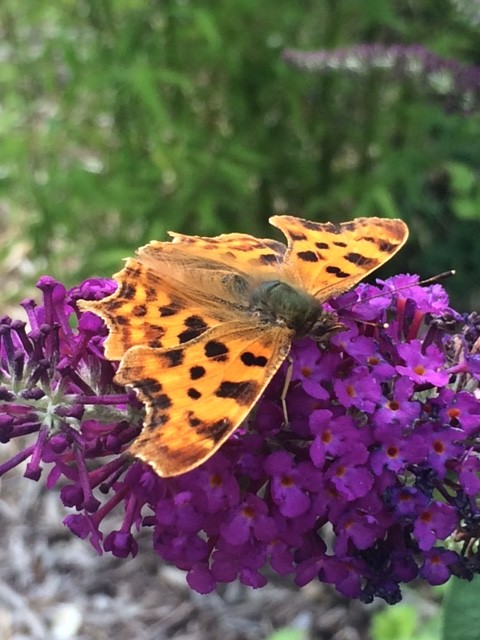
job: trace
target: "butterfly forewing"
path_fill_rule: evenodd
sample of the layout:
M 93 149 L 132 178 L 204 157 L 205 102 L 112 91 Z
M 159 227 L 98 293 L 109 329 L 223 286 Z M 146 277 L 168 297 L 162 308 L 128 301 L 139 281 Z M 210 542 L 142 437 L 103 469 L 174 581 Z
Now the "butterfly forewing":
M 215 259 L 235 269 L 249 273 L 255 273 L 257 277 L 270 277 L 272 273 L 278 272 L 279 267 L 282 263 L 286 247 L 283 243 L 270 239 L 259 239 L 249 235 L 237 233 L 225 234 L 215 237 L 188 236 L 181 234 L 169 232 L 173 238 L 172 247 L 181 245 L 182 251 L 187 251 L 196 256 L 206 259 Z
M 137 258 L 128 258 L 123 270 L 113 276 L 119 286 L 112 295 L 100 301 L 80 301 L 80 308 L 84 311 L 91 311 L 101 316 L 109 327 L 109 335 L 105 344 L 105 352 L 108 358 L 119 361 L 130 347 L 142 345 L 157 348 L 168 348 L 187 342 L 212 327 L 239 317 L 244 309 L 247 314 L 249 303 L 249 292 L 254 286 L 249 275 L 220 262 L 197 256 L 183 250 L 183 246 L 167 243 L 153 242 L 137 250 Z
M 100 301 L 83 301 L 80 305 L 83 311 L 91 311 L 101 316 L 109 327 L 109 335 L 105 344 L 105 353 L 109 359 L 120 360 L 131 347 L 141 345 L 157 348 L 167 348 L 181 344 L 199 335 L 209 328 L 229 319 L 228 309 L 208 302 L 208 298 L 190 295 L 179 287 L 175 287 L 168 275 L 168 269 L 154 271 L 135 259 L 129 259 L 125 267 L 115 278 L 119 285 L 115 293 Z
M 362 218 L 339 224 L 313 222 L 290 216 L 273 216 L 269 221 L 284 233 L 288 240 L 288 248 L 284 258 L 284 273 L 287 278 L 311 294 L 323 301 L 352 287 L 367 275 L 389 260 L 404 244 L 408 236 L 408 229 L 404 222 L 398 219 Z

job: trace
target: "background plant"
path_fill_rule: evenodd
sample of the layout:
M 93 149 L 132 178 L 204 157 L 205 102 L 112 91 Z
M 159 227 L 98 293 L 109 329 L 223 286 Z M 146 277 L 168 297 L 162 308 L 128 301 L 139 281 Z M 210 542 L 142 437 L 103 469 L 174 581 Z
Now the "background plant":
M 0 5 L 0 279 L 0 305 L 19 300 L 41 273 L 49 273 L 71 284 L 88 275 L 111 275 L 134 248 L 153 238 L 164 239 L 166 229 L 205 234 L 242 230 L 256 234 L 268 233 L 267 217 L 273 212 L 287 212 L 317 219 L 341 220 L 358 215 L 402 216 L 412 228 L 412 238 L 391 269 L 417 271 L 426 276 L 454 266 L 459 274 L 447 284 L 457 308 L 478 308 L 480 266 L 476 255 L 480 226 L 478 75 L 478 36 L 480 13 L 471 0 L 424 0 L 413 2 L 362 0 L 306 0 L 300 4 L 282 0 L 231 0 L 227 3 L 211 3 L 206 0 L 101 0 L 56 0 L 4 0 Z M 364 59 L 364 70 L 350 69 L 340 64 L 308 73 L 285 63 L 284 49 L 333 52 L 372 43 L 378 45 L 421 45 L 425 50 L 470 69 L 470 92 L 452 89 L 452 79 L 439 73 L 437 85 L 423 82 L 423 77 L 400 68 L 383 68 Z
M 419 271 L 424 277 L 453 266 L 459 273 L 448 285 L 461 308 L 472 307 L 479 298 L 477 248 L 480 195 L 478 173 L 480 165 L 478 89 L 474 66 L 478 59 L 478 21 L 466 3 L 430 0 L 415 3 L 338 0 L 308 1 L 300 5 L 283 0 L 232 0 L 225 4 L 171 0 L 146 3 L 135 0 L 77 1 L 5 0 L 0 7 L 2 45 L 0 133 L 1 138 L 0 195 L 4 220 L 1 227 L 19 226 L 31 268 L 22 279 L 33 283 L 39 272 L 48 272 L 73 282 L 82 276 L 111 274 L 135 247 L 153 238 L 163 239 L 167 229 L 206 234 L 235 230 L 267 234 L 267 217 L 273 212 L 288 212 L 316 219 L 344 219 L 357 215 L 402 216 L 412 228 L 412 240 L 392 269 Z M 367 43 L 416 45 L 471 69 L 469 95 L 439 73 L 436 84 L 426 85 L 413 73 L 377 67 L 371 60 L 360 74 L 340 66 L 308 74 L 282 60 L 284 49 L 335 51 Z M 2 250 L 4 260 L 10 255 L 10 241 Z

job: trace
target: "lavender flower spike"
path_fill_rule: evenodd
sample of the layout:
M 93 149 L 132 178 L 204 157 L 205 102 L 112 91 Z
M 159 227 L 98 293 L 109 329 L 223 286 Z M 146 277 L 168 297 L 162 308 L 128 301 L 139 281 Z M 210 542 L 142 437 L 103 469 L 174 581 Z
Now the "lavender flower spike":
M 307 71 L 322 73 L 330 70 L 362 74 L 368 73 L 372 69 L 380 69 L 390 73 L 394 77 L 418 77 L 422 86 L 428 86 L 434 93 L 451 101 L 460 99 L 462 104 L 449 106 L 460 106 L 463 111 L 471 112 L 480 106 L 480 66 L 464 65 L 453 59 L 441 57 L 418 44 L 411 45 L 395 44 L 391 45 L 375 44 L 360 44 L 354 46 L 329 50 L 322 50 L 307 52 L 290 49 L 284 51 L 283 58 L 288 64 Z

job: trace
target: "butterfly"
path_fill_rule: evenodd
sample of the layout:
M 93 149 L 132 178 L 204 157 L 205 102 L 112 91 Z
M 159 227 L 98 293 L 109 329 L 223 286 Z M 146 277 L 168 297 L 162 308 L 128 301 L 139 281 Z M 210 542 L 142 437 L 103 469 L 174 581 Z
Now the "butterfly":
M 170 232 L 171 242 L 153 241 L 138 250 L 136 257 L 127 259 L 124 268 L 113 277 L 119 285 L 113 294 L 99 301 L 81 301 L 81 310 L 94 312 L 104 320 L 110 332 L 105 343 L 106 358 L 121 361 L 114 381 L 133 387 L 146 408 L 143 429 L 128 449 L 129 453 L 147 463 L 162 477 L 176 476 L 195 468 L 212 456 L 246 418 L 279 368 L 286 359 L 295 338 L 307 335 L 320 342 L 342 328 L 335 315 L 323 310 L 322 303 L 352 287 L 367 275 L 389 260 L 404 244 L 408 236 L 408 227 L 400 219 L 360 218 L 339 224 L 314 222 L 287 215 L 275 215 L 268 220 L 287 237 L 287 243 L 235 233 L 209 237 L 191 236 Z

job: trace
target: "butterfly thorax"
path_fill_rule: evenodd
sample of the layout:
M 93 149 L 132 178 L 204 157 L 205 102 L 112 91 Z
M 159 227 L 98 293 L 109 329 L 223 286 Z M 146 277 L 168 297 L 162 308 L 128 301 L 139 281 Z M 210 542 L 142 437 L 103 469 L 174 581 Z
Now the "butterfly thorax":
M 251 295 L 250 304 L 250 310 L 257 315 L 262 322 L 284 326 L 292 330 L 296 337 L 308 335 L 318 339 L 322 339 L 333 332 L 339 331 L 341 327 L 333 314 L 324 311 L 321 304 L 317 299 L 306 292 L 279 280 L 264 282 L 258 285 Z

